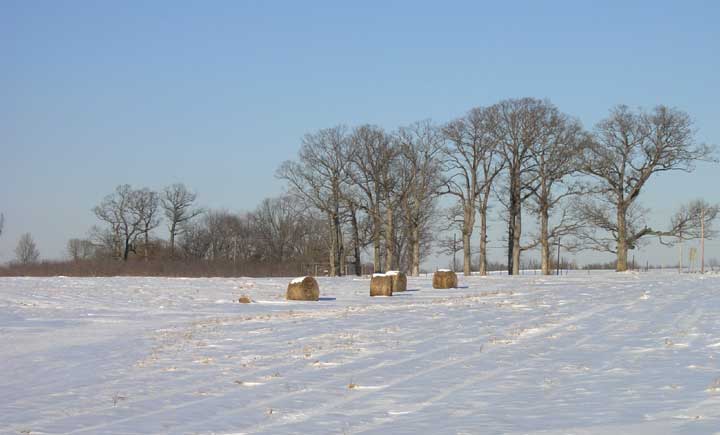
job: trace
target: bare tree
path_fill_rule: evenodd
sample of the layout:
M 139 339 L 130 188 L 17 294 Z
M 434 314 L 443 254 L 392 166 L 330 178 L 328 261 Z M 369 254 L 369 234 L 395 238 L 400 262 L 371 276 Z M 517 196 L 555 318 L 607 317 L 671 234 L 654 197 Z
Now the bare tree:
M 400 255 L 403 248 L 403 236 L 400 232 L 398 223 L 400 219 L 401 205 L 405 200 L 413 178 L 410 168 L 400 160 L 400 148 L 395 140 L 391 137 L 389 147 L 383 150 L 381 155 L 387 160 L 386 169 L 378 174 L 384 196 L 382 201 L 384 209 L 385 271 L 394 270 L 399 267 Z
M 654 174 L 679 170 L 689 172 L 696 161 L 710 160 L 714 151 L 712 147 L 696 143 L 691 119 L 685 112 L 659 105 L 649 112 L 640 110 L 633 112 L 626 106 L 618 106 L 611 110 L 610 116 L 596 125 L 592 143 L 586 148 L 583 171 L 597 181 L 598 200 L 586 202 L 582 210 L 584 219 L 593 223 L 604 233 L 599 235 L 592 231 L 583 235 L 584 240 L 594 249 L 615 253 L 617 257 L 616 271 L 625 271 L 628 267 L 628 250 L 634 249 L 642 237 L 658 233 L 645 225 L 636 203 L 643 188 Z
M 350 143 L 353 149 L 351 156 L 353 165 L 349 174 L 353 183 L 362 193 L 361 206 L 370 218 L 373 250 L 373 265 L 376 272 L 382 270 L 382 238 L 385 234 L 385 269 L 391 268 L 394 257 L 393 247 L 394 243 L 393 239 L 394 223 L 393 209 L 388 203 L 394 199 L 392 191 L 394 180 L 392 171 L 394 162 L 398 154 L 398 149 L 394 145 L 390 137 L 380 127 L 365 125 L 354 129 L 350 138 Z
M 531 98 L 503 100 L 489 108 L 490 130 L 494 139 L 499 145 L 499 149 L 507 169 L 507 184 L 508 200 L 506 204 L 508 223 L 508 274 L 519 275 L 520 267 L 520 256 L 523 249 L 521 245 L 522 229 L 522 205 L 533 193 L 537 174 L 533 171 L 534 167 L 532 152 L 537 145 L 542 142 L 547 132 L 548 112 L 554 108 L 549 102 Z
M 462 240 L 458 240 L 454 232 L 452 237 L 447 236 L 437 241 L 437 245 L 438 249 L 436 253 L 448 256 L 452 256 L 451 270 L 456 271 L 457 269 L 456 254 L 463 251 Z M 457 213 L 450 212 L 451 218 L 457 217 Z
M 182 231 L 186 223 L 203 213 L 203 209 L 194 208 L 194 203 L 197 197 L 197 194 L 188 190 L 184 184 L 177 183 L 165 188 L 162 193 L 161 204 L 168 222 L 168 228 L 170 236 L 170 252 L 171 256 L 175 256 L 175 242 L 176 238 Z
M 291 187 L 291 192 L 326 215 L 332 235 L 329 255 L 330 259 L 330 275 L 341 275 L 345 255 L 344 250 L 341 223 L 342 203 L 347 182 L 350 161 L 348 157 L 349 153 L 348 142 L 344 126 L 338 126 L 333 128 L 321 130 L 313 134 L 309 134 L 304 137 L 299 154 L 299 161 L 287 161 L 282 164 L 277 173 L 278 177 L 289 182 Z
M 206 243 L 208 247 L 205 257 L 213 261 L 227 261 L 235 263 L 239 260 L 238 241 L 239 237 L 243 229 L 243 217 L 225 210 L 217 210 L 206 213 L 203 217 L 203 223 L 205 231 L 204 235 L 207 239 Z M 252 218 L 247 217 L 248 221 Z
M 442 184 L 442 163 L 440 157 L 443 150 L 444 139 L 441 130 L 428 121 L 421 121 L 406 127 L 400 128 L 396 134 L 396 139 L 399 143 L 401 156 L 401 163 L 406 169 L 400 172 L 408 175 L 404 182 L 402 206 L 405 226 L 407 230 L 407 239 L 410 251 L 410 275 L 419 277 L 422 252 L 421 247 L 424 239 L 430 235 L 429 227 L 435 211 L 435 203 Z
M 661 236 L 669 236 L 681 240 L 699 239 L 703 235 L 708 238 L 714 237 L 716 233 L 712 226 L 713 222 L 717 217 L 720 210 L 720 206 L 711 204 L 701 199 L 697 199 L 680 207 L 680 208 L 672 217 L 670 223 L 670 230 L 658 234 Z
M 4 214 L 0 213 L 0 234 L 1 236 L 3 231 L 4 225 Z
M 361 213 L 361 194 L 357 188 L 350 186 L 345 193 L 343 199 L 346 211 L 346 220 L 350 225 L 350 237 L 352 241 L 352 252 L 354 273 L 358 276 L 362 276 L 361 249 L 365 246 L 367 227 L 366 223 L 362 220 Z
M 136 200 L 134 206 L 138 214 L 141 218 L 139 231 L 143 238 L 143 254 L 145 261 L 149 261 L 150 236 L 150 232 L 160 224 L 160 220 L 158 216 L 158 211 L 160 203 L 158 193 L 145 188 L 136 191 Z
M 147 209 L 145 204 L 146 198 L 143 190 L 133 190 L 130 185 L 125 184 L 117 187 L 114 193 L 105 197 L 101 204 L 95 207 L 93 211 L 98 218 L 108 224 L 114 239 L 119 242 L 119 247 L 122 253 L 122 260 L 127 261 L 130 252 L 135 250 L 134 244 L 137 238 L 146 229 Z
M 259 243 L 258 247 L 262 249 L 261 254 L 267 262 L 280 263 L 295 256 L 305 232 L 303 216 L 298 206 L 290 196 L 276 198 L 268 198 L 262 201 L 252 216 L 254 231 Z
M 39 258 L 39 252 L 35 243 L 30 233 L 24 233 L 20 238 L 17 245 L 15 249 L 16 261 L 21 264 L 31 264 L 37 262 Z
M 567 199 L 586 191 L 585 186 L 572 176 L 580 172 L 585 135 L 579 122 L 560 112 L 555 106 L 550 106 L 546 112 L 544 134 L 530 151 L 531 160 L 534 173 L 532 177 L 536 184 L 530 189 L 532 202 L 529 208 L 539 219 L 539 233 L 535 243 L 540 245 L 542 274 L 550 275 L 551 255 L 550 248 L 557 238 L 574 233 L 578 227 L 578 221 L 571 219 L 571 215 L 566 207 L 562 208 L 560 216 L 555 225 L 551 226 L 551 213 Z
M 705 201 L 698 199 L 684 205 L 675 213 L 671 219 L 670 230 L 659 233 L 661 242 L 667 245 L 672 245 L 673 243 L 663 242 L 662 236 L 669 236 L 675 239 L 680 248 L 679 257 L 679 271 L 682 271 L 683 247 L 684 240 L 701 239 L 701 272 L 704 272 L 704 239 L 711 239 L 717 235 L 717 231 L 713 228 L 713 224 L 720 212 L 720 205 L 712 205 Z
M 182 231 L 178 232 L 178 238 L 176 242 L 184 257 L 195 260 L 203 260 L 208 259 L 211 246 L 209 231 L 207 227 L 203 221 L 206 220 L 209 214 L 205 214 L 202 219 L 187 221 L 182 225 Z
M 478 210 L 481 216 L 481 273 L 486 273 L 487 255 L 487 215 L 489 198 L 493 182 L 502 169 L 503 163 L 498 157 L 498 141 L 492 134 L 488 108 L 474 108 L 463 117 L 449 123 L 443 128 L 443 132 L 450 144 L 445 150 L 445 169 L 447 174 L 444 193 L 454 196 L 458 202 L 458 211 L 462 213 L 461 227 L 463 254 L 463 272 L 469 276 L 471 272 L 472 251 L 470 243 Z

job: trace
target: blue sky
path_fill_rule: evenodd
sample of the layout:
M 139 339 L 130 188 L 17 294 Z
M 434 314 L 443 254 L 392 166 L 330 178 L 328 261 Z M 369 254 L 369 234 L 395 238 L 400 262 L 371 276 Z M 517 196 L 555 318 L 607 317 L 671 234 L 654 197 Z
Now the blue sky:
M 84 236 L 96 219 L 89 210 L 120 183 L 157 188 L 180 180 L 197 191 L 204 207 L 250 210 L 264 197 L 279 194 L 284 187 L 273 175 L 281 161 L 294 157 L 303 133 L 338 124 L 376 123 L 389 129 L 425 118 L 444 123 L 476 105 L 488 105 L 504 98 L 529 96 L 548 99 L 590 127 L 618 103 L 647 107 L 662 103 L 685 110 L 695 118 L 699 140 L 720 144 L 720 2 L 711 1 L 663 2 L 414 2 L 306 2 L 238 1 L 184 2 L 0 1 L 0 210 L 6 215 L 6 231 L 0 238 L 0 262 L 9 260 L 20 233 L 32 232 L 44 257 L 61 257 L 67 238 Z M 650 221 L 661 225 L 678 205 L 695 196 L 719 203 L 717 166 L 703 165 L 693 174 L 671 174 L 654 180 L 640 200 L 653 211 Z M 645 255 L 653 261 L 669 261 L 674 251 L 650 250 Z

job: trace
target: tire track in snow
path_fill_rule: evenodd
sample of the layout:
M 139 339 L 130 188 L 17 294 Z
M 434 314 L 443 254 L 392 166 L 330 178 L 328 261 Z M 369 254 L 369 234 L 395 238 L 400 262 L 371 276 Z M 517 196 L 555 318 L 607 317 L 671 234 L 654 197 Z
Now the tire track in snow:
M 272 428 L 289 424 L 296 424 L 314 417 L 323 415 L 330 411 L 365 397 L 371 394 L 376 394 L 375 390 L 362 390 L 347 396 L 345 399 L 337 400 L 332 403 L 315 407 L 290 421 L 277 421 L 258 425 L 242 430 L 243 432 L 254 433 Z M 468 356 L 448 361 L 395 379 L 388 382 L 384 389 L 408 382 L 438 370 L 443 370 L 482 357 L 492 351 L 483 352 L 484 346 L 482 346 L 480 351 Z M 613 307 L 613 305 L 605 305 L 601 307 L 591 309 L 545 328 L 539 332 L 522 335 L 516 338 L 513 344 L 524 341 L 530 338 L 542 337 L 568 325 L 602 313 Z M 458 386 L 449 388 L 427 401 L 428 405 L 466 386 L 488 378 L 485 374 L 478 379 L 472 378 L 465 381 Z M 538 318 L 534 317 L 517 323 L 511 326 L 510 330 L 516 329 L 532 320 L 533 325 Z M 429 354 L 436 353 L 446 349 L 441 349 L 424 353 L 408 360 L 423 358 Z M 502 372 L 502 368 L 492 372 L 494 376 Z M 405 363 L 407 361 L 388 364 L 392 366 Z M 487 338 L 485 336 L 473 341 L 476 342 Z M 369 372 L 370 369 L 359 372 Z M 275 400 L 284 399 L 287 397 L 282 397 Z M 458 346 L 463 346 L 469 343 L 465 343 Z
M 460 348 L 479 342 L 487 336 L 481 336 L 468 340 L 439 348 L 431 348 L 431 350 L 421 353 L 414 353 L 413 356 L 400 360 L 396 360 L 389 362 L 382 362 L 358 371 L 352 372 L 353 377 L 372 372 L 378 369 L 385 369 L 389 367 L 400 366 L 416 360 L 422 360 L 434 354 L 446 352 L 451 349 Z M 511 332 L 516 331 L 526 325 L 536 325 L 547 316 L 547 312 L 528 319 L 524 319 L 501 327 Z M 304 393 L 302 390 L 276 396 L 271 399 L 253 403 L 251 407 L 243 407 L 244 411 L 248 409 L 257 408 L 263 408 L 278 401 L 288 399 Z M 437 339 L 457 333 L 457 329 L 453 329 L 445 333 L 433 335 L 427 339 L 414 344 L 414 346 L 422 347 L 422 344 L 426 344 L 437 340 Z M 556 329 L 568 323 L 573 323 L 572 319 L 561 322 L 557 322 L 553 319 L 549 324 L 551 328 Z M 312 386 L 313 389 L 338 383 L 334 378 L 329 380 Z M 222 418 L 228 414 L 220 414 L 208 420 L 203 421 L 203 425 Z M 466 359 L 461 360 L 454 360 L 443 364 L 443 367 L 455 365 L 466 361 Z M 437 366 L 429 370 L 426 369 L 420 373 L 430 372 L 436 370 Z M 409 375 L 409 378 L 414 378 L 419 375 Z M 300 420 L 295 420 L 287 424 L 295 423 Z M 472 314 L 464 318 L 470 318 L 474 317 Z M 415 333 L 421 333 L 424 331 L 415 331 Z
M 454 394 L 467 388 L 502 374 L 507 373 L 507 367 L 499 367 L 491 371 L 467 378 L 459 384 L 448 388 L 422 402 L 418 405 L 410 407 L 412 413 L 419 412 L 432 405 Z M 633 307 L 641 302 L 636 300 L 622 305 L 610 305 L 590 313 L 586 313 L 578 318 L 568 319 L 560 324 L 554 325 L 538 333 L 524 336 L 530 338 L 541 338 L 571 324 L 590 318 L 594 316 L 601 315 L 612 309 L 620 307 L 627 309 Z M 349 434 L 358 434 L 379 428 L 388 424 L 392 424 L 395 420 L 389 419 L 388 421 L 370 422 L 346 431 Z M 615 324 L 610 324 L 599 330 L 599 335 L 603 334 L 608 330 L 612 329 Z M 667 302 L 666 306 L 675 304 L 676 300 Z M 490 351 L 484 353 L 486 356 L 498 347 L 493 347 Z M 526 341 L 521 338 L 517 342 Z M 475 357 L 480 356 L 479 352 Z M 474 359 L 470 357 L 467 359 Z
M 399 310 L 403 311 L 414 308 L 423 308 L 430 309 L 445 305 L 456 307 L 455 303 L 486 302 L 492 303 L 493 299 L 512 297 L 512 292 L 508 291 L 495 294 L 486 293 L 455 296 L 447 296 L 440 298 L 434 298 L 430 301 L 404 305 L 366 305 L 361 307 L 365 310 L 350 313 L 364 315 L 381 315 L 388 311 Z M 81 433 L 98 429 L 173 410 L 181 409 L 208 401 L 222 399 L 223 396 L 212 395 L 151 411 L 146 413 L 138 414 L 99 425 L 77 429 L 68 433 Z M 146 401 L 152 403 L 164 398 L 185 394 L 191 394 L 198 391 L 198 386 L 195 382 L 192 387 L 181 391 L 174 391 L 159 395 L 147 396 L 132 402 L 128 400 L 123 401 L 124 406 Z M 448 326 L 449 330 L 439 336 L 447 336 L 457 332 L 454 325 L 477 317 L 477 313 L 471 313 L 465 316 L 455 319 Z M 272 372 L 280 368 L 294 366 L 294 362 L 288 363 L 284 362 L 270 367 L 265 367 L 255 370 L 253 374 Z M 231 385 L 230 381 L 224 380 L 211 384 L 202 384 L 202 389 L 210 391 L 214 387 Z M 69 417 L 75 419 L 83 415 L 90 415 L 98 411 L 110 409 L 113 407 L 108 406 L 100 408 L 92 408 L 86 412 Z M 393 338 L 400 339 L 418 333 L 414 330 L 407 330 Z M 55 423 L 59 419 L 51 419 L 32 423 L 37 426 Z M 382 323 L 386 325 L 397 324 L 398 319 L 392 318 Z M 343 315 L 346 310 L 342 309 L 333 313 Z M 195 379 L 195 376 L 189 375 L 183 379 L 190 380 Z M 294 323 L 287 329 L 294 330 L 298 327 Z M 210 323 L 216 318 L 209 318 L 204 321 Z M 287 320 L 294 322 L 299 319 L 295 317 Z M 171 383 L 177 383 L 179 379 L 173 378 Z M 328 317 L 327 321 L 333 321 L 338 319 Z M 375 355 L 383 353 L 381 351 L 370 354 Z M 311 316 L 302 320 L 313 320 Z M 292 393 L 300 394 L 304 391 L 297 391 Z M 276 396 L 268 401 L 278 400 Z M 420 343 L 425 343 L 433 339 L 428 339 Z M 382 361 L 377 367 L 385 365 Z M 338 351 L 333 348 L 329 353 Z M 222 327 L 231 326 L 226 323 Z M 456 308 L 462 309 L 461 305 Z
M 223 396 L 210 396 L 194 400 L 139 414 L 116 420 L 99 425 L 78 429 L 69 433 L 81 433 L 115 425 L 154 415 L 161 414 L 168 411 L 174 411 L 213 400 L 222 400 Z M 474 312 L 456 319 L 452 319 L 452 323 L 448 325 L 449 330 L 442 334 L 436 335 L 418 343 L 425 344 L 432 341 L 438 337 L 448 336 L 457 333 L 456 325 L 463 322 L 478 317 Z M 470 299 L 481 301 L 495 296 L 502 297 L 509 296 L 506 294 L 482 296 L 476 293 L 469 298 L 465 295 L 444 298 L 440 305 L 447 305 L 446 301 L 453 301 L 466 302 Z M 296 391 L 280 395 L 264 401 L 251 404 L 252 408 L 284 398 L 295 396 L 304 392 L 302 391 Z M 360 371 L 367 372 L 389 365 L 384 361 Z M 460 343 L 455 345 L 432 351 L 427 353 L 428 355 L 433 353 L 445 351 L 451 347 L 453 348 L 465 345 L 468 343 Z M 422 358 L 418 355 L 396 362 L 399 364 Z M 431 308 L 439 304 L 431 302 L 417 305 L 421 305 Z M 336 382 L 335 380 L 330 380 L 318 385 L 330 385 Z M 405 335 L 417 334 L 417 330 L 408 330 Z M 398 309 L 406 309 L 408 305 L 398 305 Z M 203 424 L 209 421 L 214 421 L 215 418 L 208 420 L 204 420 Z M 194 387 L 188 391 L 196 391 L 198 387 Z M 222 382 L 217 385 L 227 385 L 227 382 Z M 388 322 L 397 322 L 396 318 Z M 155 396 L 147 400 L 156 400 Z M 453 303 L 448 305 L 455 306 Z
M 108 395 L 116 389 L 101 387 L 107 385 L 111 386 L 117 382 L 118 378 L 111 378 L 101 384 L 95 383 L 79 388 L 73 388 L 74 395 L 80 397 L 86 397 L 87 404 L 81 402 L 72 404 L 76 408 L 85 411 L 65 417 L 35 420 L 32 425 L 39 427 L 67 418 L 76 418 L 85 415 L 91 415 L 99 411 L 112 409 L 112 406 L 98 406 L 97 398 L 92 396 L 93 392 L 99 390 L 107 390 Z M 127 398 L 122 401 L 124 406 L 136 405 L 143 402 L 152 402 L 173 396 L 191 394 L 198 391 L 198 375 L 187 369 L 181 369 L 190 374 L 179 377 L 168 378 L 165 382 L 171 385 L 184 384 L 188 381 L 196 380 L 195 384 L 190 382 L 191 387 L 180 391 L 174 390 L 161 394 L 134 399 Z M 245 323 L 244 319 L 238 320 L 231 317 L 212 317 L 194 321 L 191 325 L 183 326 L 178 325 L 178 336 L 183 336 L 182 331 L 194 330 L 201 325 L 216 325 L 216 329 L 232 327 Z M 288 362 L 286 358 L 277 356 L 282 362 L 266 366 L 259 367 L 248 373 L 243 373 L 241 376 L 255 378 L 264 374 L 270 374 L 281 369 L 296 366 L 297 360 Z M 30 407 L 31 399 L 25 398 L 8 404 L 13 404 L 18 408 L 25 408 L 24 412 L 17 413 L 13 416 L 19 420 L 23 414 L 40 414 L 55 407 L 52 404 L 42 408 Z M 307 316 L 297 315 L 293 317 L 287 318 L 280 316 L 285 320 L 278 331 L 272 332 L 283 334 L 287 331 L 297 330 L 297 320 L 310 321 L 314 320 L 316 316 Z M 164 373 L 166 369 L 155 369 L 148 371 L 140 379 L 132 378 L 140 385 L 143 379 L 152 380 L 157 379 L 158 372 Z M 65 380 L 59 379 L 44 385 L 45 390 L 51 390 L 43 395 L 36 395 L 32 397 L 53 395 L 59 389 L 52 389 L 53 385 L 59 385 Z M 224 380 L 208 384 L 202 384 L 203 388 L 210 390 L 216 387 L 230 385 L 230 381 Z M 324 312 L 330 315 L 323 319 L 327 322 L 337 321 L 333 314 L 344 314 L 345 310 L 334 312 Z M 378 324 L 382 327 L 397 324 L 397 319 L 392 318 Z M 313 354 L 319 356 L 327 355 L 337 352 L 337 348 L 329 348 L 326 352 Z M 399 338 L 410 335 L 412 330 L 395 336 Z M 113 359 L 113 355 L 104 355 L 103 358 Z M 154 384 L 155 388 L 161 390 L 162 385 Z M 168 329 L 161 326 L 157 325 L 156 329 Z M 93 366 L 93 364 L 83 361 L 86 365 Z M 181 342 L 182 338 L 178 338 L 175 342 Z M 214 330 L 202 331 L 216 333 Z M 264 319 L 265 315 L 257 317 Z

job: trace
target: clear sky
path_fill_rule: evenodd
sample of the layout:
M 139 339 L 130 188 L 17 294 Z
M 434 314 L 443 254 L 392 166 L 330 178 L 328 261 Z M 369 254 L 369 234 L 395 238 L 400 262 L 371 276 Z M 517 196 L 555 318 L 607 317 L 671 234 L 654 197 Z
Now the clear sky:
M 684 109 L 695 118 L 699 140 L 720 144 L 720 1 L 421 2 L 417 1 L 310 2 L 236 1 L 0 1 L 0 210 L 6 215 L 6 231 L 0 238 L 0 263 L 11 259 L 19 234 L 31 231 L 44 258 L 61 258 L 68 237 L 82 237 L 96 221 L 90 209 L 122 182 L 156 189 L 180 180 L 198 192 L 202 206 L 240 211 L 253 209 L 263 197 L 279 194 L 284 185 L 273 177 L 279 162 L 295 157 L 303 133 L 338 124 L 375 123 L 389 129 L 425 118 L 444 123 L 476 105 L 488 105 L 505 98 L 529 96 L 548 99 L 590 127 L 617 103 L 648 108 L 660 103 Z M 640 200 L 653 211 L 651 223 L 663 223 L 679 204 L 694 196 L 720 202 L 718 166 L 703 165 L 693 174 L 672 174 L 655 179 Z M 645 252 L 652 261 L 668 261 L 674 251 Z

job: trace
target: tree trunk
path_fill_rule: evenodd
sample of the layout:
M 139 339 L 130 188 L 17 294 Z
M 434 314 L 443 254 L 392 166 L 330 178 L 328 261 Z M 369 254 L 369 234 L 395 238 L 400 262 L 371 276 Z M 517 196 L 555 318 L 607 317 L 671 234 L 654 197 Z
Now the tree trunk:
M 508 209 L 508 240 L 507 238 L 508 246 L 507 252 L 508 260 L 508 274 L 511 275 L 515 274 L 516 267 L 515 262 L 515 251 L 514 246 L 516 226 L 516 214 L 517 206 L 516 201 L 519 201 L 519 187 L 516 181 L 516 178 L 513 172 L 511 172 L 510 178 L 510 201 Z
M 329 276 L 335 276 L 336 272 L 336 267 L 335 269 L 337 255 L 336 253 L 338 248 L 337 243 L 337 234 L 336 221 L 335 216 L 331 215 L 330 214 L 329 219 L 331 227 L 331 245 L 329 255 Z
M 489 194 L 490 192 L 488 187 L 485 192 L 482 199 L 479 214 L 480 212 L 480 240 L 479 263 L 479 273 L 482 277 L 487 275 L 487 217 Z
M 381 270 L 381 238 L 380 227 L 381 223 L 379 217 L 379 210 L 375 209 L 373 213 L 373 273 L 379 273 Z
M 420 242 L 419 229 L 417 225 L 414 225 L 411 231 L 412 233 L 412 244 L 411 275 L 416 277 L 420 275 Z
M 468 203 L 463 204 L 464 208 L 463 225 L 462 229 L 463 251 L 463 272 L 465 276 L 471 276 L 471 262 L 472 258 L 470 242 L 475 221 L 475 200 L 466 200 Z
M 394 220 L 393 211 L 392 207 L 388 206 L 386 214 L 386 233 L 385 237 L 386 241 L 386 252 L 385 271 L 393 270 L 395 266 L 395 257 L 394 224 Z
M 514 222 L 513 212 L 509 210 L 508 227 L 508 236 L 507 241 L 508 239 L 507 256 L 507 270 L 509 275 L 513 275 L 513 250 L 514 228 Z
M 628 252 L 625 209 L 623 206 L 619 206 L 617 212 L 617 255 L 616 272 L 623 272 L 628 270 L 627 258 Z
M 336 209 L 336 212 L 334 216 L 335 236 L 337 247 L 335 263 L 335 274 L 332 276 L 342 276 L 344 273 L 345 256 L 344 247 L 344 243 L 341 225 L 340 226 L 340 221 L 339 210 Z
M 541 219 L 540 232 L 541 254 L 541 271 L 543 275 L 551 275 L 550 264 L 550 259 L 549 228 L 549 211 L 546 205 L 542 205 L 540 212 Z
M 170 233 L 170 257 L 174 259 L 175 253 L 175 240 L 176 226 L 176 222 L 173 221 L 171 224 Z
M 520 246 L 521 228 L 521 217 L 520 210 L 518 210 L 515 219 L 515 223 L 513 231 L 513 250 L 512 254 L 513 258 L 513 264 L 512 275 L 520 275 L 520 260 L 521 250 Z
M 128 260 L 130 248 L 130 238 L 127 238 L 126 236 L 125 240 L 123 256 L 123 260 L 126 261 Z
M 145 262 L 149 262 L 149 231 L 146 229 L 144 232 L 144 258 Z
M 465 276 L 471 276 L 471 253 L 470 244 L 471 234 L 466 231 L 463 231 L 463 272 Z
M 340 225 L 338 223 L 338 236 L 337 234 L 339 248 L 338 249 L 338 269 L 336 269 L 337 274 L 334 276 L 341 276 L 345 275 L 346 269 L 346 260 L 344 242 L 344 238 L 341 229 Z
M 353 248 L 355 275 L 358 276 L 362 275 L 361 267 L 360 250 L 360 244 L 359 227 L 357 219 L 357 211 L 353 208 L 351 211 L 351 220 L 352 230 L 353 244 Z

